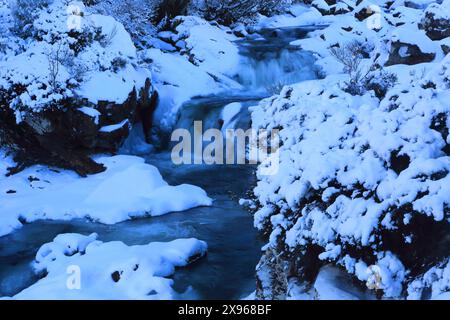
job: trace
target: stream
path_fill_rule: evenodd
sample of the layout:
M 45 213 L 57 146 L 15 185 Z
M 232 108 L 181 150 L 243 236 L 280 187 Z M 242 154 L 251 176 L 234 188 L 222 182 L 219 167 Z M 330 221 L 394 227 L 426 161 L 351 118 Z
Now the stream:
M 169 151 L 146 155 L 147 162 L 156 166 L 169 184 L 175 185 L 187 183 L 202 187 L 214 201 L 213 206 L 196 208 L 183 212 L 129 221 L 112 225 L 105 225 L 85 220 L 59 221 L 39 221 L 25 225 L 19 230 L 0 238 L 0 296 L 11 296 L 38 281 L 32 271 L 31 264 L 37 251 L 42 244 L 52 241 L 55 236 L 62 233 L 98 234 L 101 241 L 121 241 L 128 245 L 139 245 L 157 241 L 169 241 L 179 238 L 197 238 L 208 243 L 208 253 L 206 257 L 187 267 L 177 270 L 174 276 L 176 291 L 180 293 L 179 299 L 241 299 L 255 291 L 255 268 L 261 255 L 262 240 L 253 226 L 253 217 L 237 203 L 256 182 L 254 165 L 231 165 L 223 166 L 193 165 L 175 166 L 171 161 Z M 204 129 L 213 128 L 223 129 L 224 124 L 229 128 L 249 129 L 251 125 L 248 107 L 256 105 L 259 100 L 276 92 L 284 85 L 317 78 L 319 72 L 314 66 L 314 57 L 310 54 L 288 44 L 293 40 L 305 37 L 311 27 L 298 28 L 268 29 L 239 42 L 243 63 L 240 74 L 235 79 L 247 88 L 246 92 L 230 92 L 216 96 L 195 98 L 185 104 L 180 113 L 176 128 L 190 128 L 195 120 L 201 120 L 206 124 Z M 240 108 L 227 119 L 222 119 L 226 105 L 239 102 Z

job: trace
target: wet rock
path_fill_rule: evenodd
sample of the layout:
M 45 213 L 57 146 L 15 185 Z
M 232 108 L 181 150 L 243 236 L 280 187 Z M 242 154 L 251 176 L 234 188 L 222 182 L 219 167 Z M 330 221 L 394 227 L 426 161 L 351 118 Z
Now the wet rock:
M 201 259 L 207 254 L 205 253 L 198 253 L 190 257 L 189 258 L 187 262 L 188 266 L 190 264 L 192 264 Z

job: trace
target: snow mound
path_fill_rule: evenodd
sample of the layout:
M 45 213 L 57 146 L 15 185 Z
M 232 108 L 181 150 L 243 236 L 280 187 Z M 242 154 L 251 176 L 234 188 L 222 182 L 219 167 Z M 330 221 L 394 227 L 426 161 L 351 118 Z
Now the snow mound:
M 75 97 L 84 98 L 93 103 L 104 101 L 123 103 L 132 91 L 143 87 L 147 78 L 151 78 L 149 71 L 136 67 L 136 49 L 130 36 L 121 23 L 117 22 L 114 18 L 91 13 L 81 2 L 56 0 L 44 8 L 38 8 L 27 38 L 22 39 L 18 36 L 9 34 L 8 43 L 25 42 L 26 44 L 9 51 L 0 62 L 0 90 L 5 91 L 6 103 L 18 113 L 30 109 L 36 112 L 65 99 Z
M 157 168 L 144 163 L 143 159 L 131 156 L 114 156 L 95 159 L 107 167 L 105 172 L 81 178 L 76 173 L 69 171 L 62 171 L 58 172 L 43 166 L 33 166 L 18 174 L 0 179 L 0 201 L 2 205 L 2 211 L 0 215 L 0 235 L 4 235 L 21 226 L 21 222 L 31 222 L 39 219 L 66 220 L 77 218 L 88 218 L 106 224 L 112 224 L 133 218 L 148 216 L 157 216 L 177 211 L 183 211 L 198 206 L 208 206 L 213 203 L 204 190 L 195 186 L 189 185 L 170 186 L 164 181 Z M 6 168 L 12 164 L 11 159 L 2 159 L 1 174 L 5 174 Z
M 17 299 L 51 299 L 72 300 L 91 299 L 100 300 L 118 299 L 122 300 L 135 299 L 173 299 L 180 295 L 172 289 L 174 281 L 168 277 L 174 274 L 176 268 L 185 266 L 206 254 L 207 246 L 205 242 L 194 239 L 180 239 L 166 243 L 151 243 L 147 245 L 135 246 L 128 246 L 121 242 L 109 242 L 105 243 L 97 240 L 97 234 L 86 236 L 78 234 L 62 234 L 55 237 L 54 241 L 43 245 L 36 254 L 34 268 L 37 273 L 45 273 L 45 277 L 12 298 Z
M 280 129 L 279 170 L 275 175 L 263 175 L 265 164 L 259 166 L 258 183 L 253 192 L 260 205 L 255 213 L 255 226 L 269 236 L 268 250 L 274 250 L 280 258 L 279 265 L 287 264 L 302 285 L 323 281 L 319 272 L 324 265 L 331 264 L 348 272 L 364 286 L 371 278 L 371 270 L 375 268 L 380 279 L 377 288 L 386 297 L 406 297 L 408 287 L 412 298 L 425 298 L 429 288 L 433 290 L 432 298 L 443 297 L 448 290 L 446 270 L 443 263 L 448 257 L 448 236 L 450 225 L 450 158 L 449 55 L 444 56 L 440 47 L 441 37 L 430 37 L 430 30 L 445 34 L 438 29 L 419 30 L 419 24 L 430 1 L 415 1 L 411 7 L 404 1 L 389 2 L 381 1 L 358 2 L 358 7 L 351 5 L 352 12 L 335 15 L 328 14 L 317 19 L 317 24 L 330 24 L 324 28 L 311 32 L 309 38 L 293 41 L 292 45 L 299 46 L 315 54 L 326 78 L 285 87 L 279 95 L 264 100 L 252 112 L 253 129 Z M 343 85 L 349 76 L 335 57 L 329 53 L 331 48 L 344 46 L 353 41 L 360 43 L 361 54 L 360 66 L 373 63 L 396 77 L 381 96 L 373 88 L 350 94 Z M 296 18 L 281 16 L 267 19 L 265 23 Z M 299 15 L 316 14 L 317 10 L 312 7 Z M 359 11 L 372 4 L 379 10 Z M 436 17 L 447 16 L 445 12 L 434 12 Z M 440 6 L 431 4 L 427 13 Z M 282 287 L 283 293 L 289 289 Z

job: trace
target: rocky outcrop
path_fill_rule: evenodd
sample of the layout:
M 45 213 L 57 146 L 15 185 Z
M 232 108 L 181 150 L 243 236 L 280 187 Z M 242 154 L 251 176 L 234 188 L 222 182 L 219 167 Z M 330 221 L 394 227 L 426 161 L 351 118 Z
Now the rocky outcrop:
M 388 66 L 392 65 L 401 64 L 411 65 L 433 61 L 435 57 L 435 53 L 431 53 L 424 52 L 420 49 L 418 45 L 414 44 L 407 43 L 399 41 L 395 41 L 397 42 L 392 42 L 390 54 L 388 60 L 386 64 Z
M 433 40 L 441 40 L 445 38 L 450 37 L 450 12 L 448 11 L 450 7 L 450 1 L 444 1 L 444 3 L 440 5 L 436 3 L 429 6 L 425 12 L 423 17 L 419 24 L 419 28 L 423 29 L 426 33 L 429 38 Z
M 144 87 L 138 92 L 135 88 L 129 95 L 127 100 L 121 104 L 102 101 L 94 104 L 82 98 L 67 98 L 38 112 L 28 111 L 22 112 L 22 121 L 17 121 L 17 112 L 6 104 L 8 93 L 4 92 L 2 101 L 0 101 L 0 132 L 2 144 L 7 145 L 15 154 L 15 160 L 18 164 L 16 168 L 11 168 L 10 173 L 15 173 L 30 165 L 38 163 L 74 170 L 82 176 L 102 172 L 105 168 L 90 158 L 91 154 L 99 152 L 115 153 L 127 137 L 132 124 L 142 121 L 146 132 L 150 132 L 151 118 L 157 104 L 157 93 L 153 92 L 151 82 L 147 80 Z

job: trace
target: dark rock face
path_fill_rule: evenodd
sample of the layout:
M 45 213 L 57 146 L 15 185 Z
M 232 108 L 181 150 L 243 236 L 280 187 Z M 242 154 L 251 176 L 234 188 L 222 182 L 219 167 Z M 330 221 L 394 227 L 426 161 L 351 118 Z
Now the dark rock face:
M 115 153 L 127 137 L 131 126 L 134 122 L 143 121 L 145 130 L 150 130 L 151 118 L 157 104 L 157 95 L 152 90 L 151 81 L 147 80 L 145 85 L 139 92 L 135 89 L 130 93 L 127 100 L 121 104 L 111 103 L 104 100 L 95 105 L 85 99 L 75 98 L 68 98 L 45 108 L 39 112 L 26 111 L 21 122 L 17 123 L 14 110 L 7 105 L 6 93 L 0 94 L 0 136 L 1 143 L 7 146 L 15 155 L 15 160 L 19 166 L 10 169 L 11 174 L 18 172 L 31 165 L 38 163 L 74 170 L 82 176 L 102 172 L 105 168 L 91 159 L 90 155 L 97 152 L 104 152 Z M 81 111 L 82 106 L 90 108 L 99 115 L 97 116 Z
M 416 64 L 433 61 L 435 57 L 435 53 L 426 53 L 422 52 L 418 46 L 414 44 L 405 43 L 397 41 L 399 42 L 393 42 L 391 46 L 391 50 L 389 58 L 386 64 L 386 66 L 401 64 L 413 65 Z
M 419 24 L 419 28 L 424 30 L 429 38 L 433 40 L 441 40 L 445 38 L 450 37 L 450 21 L 443 17 L 437 17 L 431 12 L 426 12 L 425 15 Z

